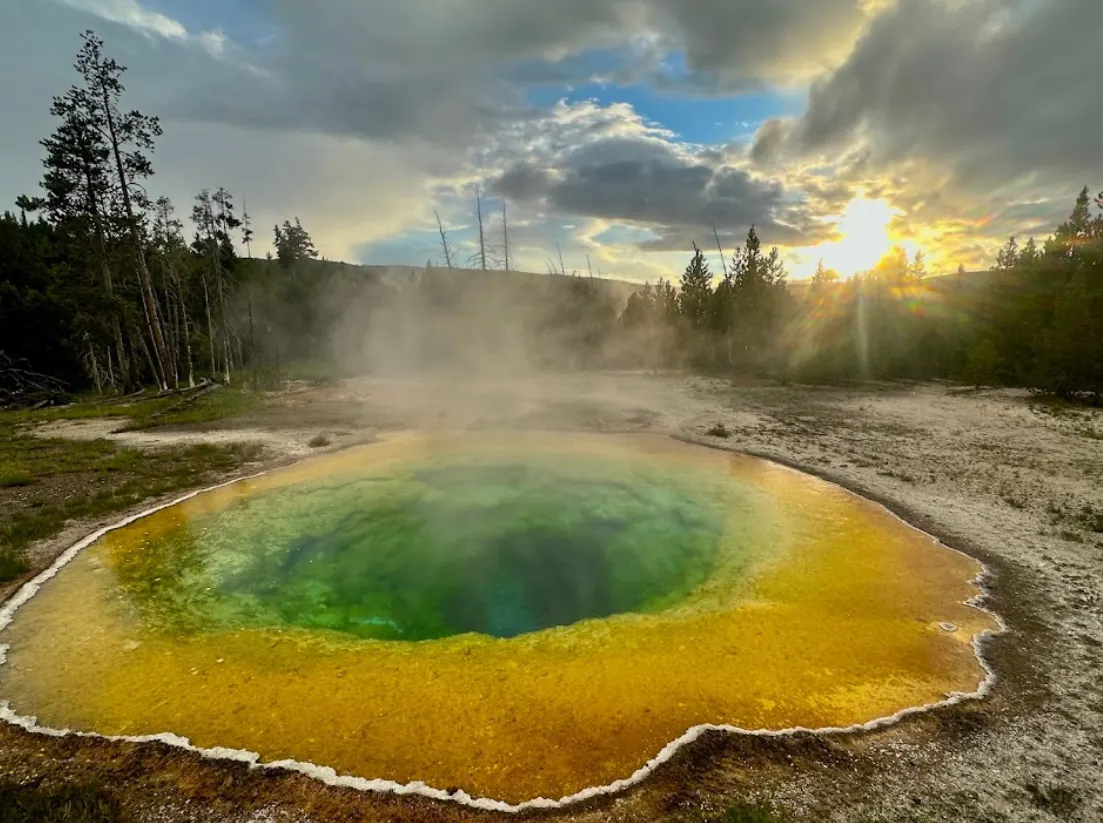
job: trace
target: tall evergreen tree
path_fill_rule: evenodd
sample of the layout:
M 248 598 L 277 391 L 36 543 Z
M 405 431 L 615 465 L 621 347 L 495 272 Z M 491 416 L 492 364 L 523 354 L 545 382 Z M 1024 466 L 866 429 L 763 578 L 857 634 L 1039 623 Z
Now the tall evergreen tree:
M 712 276 L 704 253 L 694 244 L 694 255 L 681 278 L 679 299 L 681 312 L 689 329 L 701 331 L 707 328 L 712 294 Z
M 86 330 L 90 364 L 94 367 L 98 384 L 116 387 L 116 381 L 126 391 L 137 379 L 131 368 L 131 359 L 124 332 L 127 322 L 124 304 L 116 295 L 112 248 L 117 241 L 118 216 L 112 213 L 113 190 L 109 164 L 110 148 L 102 130 L 102 120 L 95 105 L 90 103 L 86 91 L 74 86 L 63 95 L 54 99 L 49 112 L 61 121 L 53 133 L 40 142 L 47 152 L 43 160 L 45 171 L 41 185 L 45 196 L 23 201 L 26 207 L 32 209 L 44 208 L 51 221 L 58 228 L 71 256 L 89 270 L 98 270 L 109 317 L 106 322 L 110 342 L 103 343 L 103 357 L 96 354 L 100 336 L 91 328 Z
M 164 337 L 145 254 L 142 217 L 145 194 L 139 182 L 154 173 L 147 154 L 153 152 L 155 139 L 162 134 L 158 119 L 135 111 L 125 112 L 119 107 L 124 88 L 121 78 L 126 69 L 103 53 L 104 42 L 89 30 L 82 35 L 84 44 L 77 56 L 76 67 L 84 82 L 83 87 L 73 87 L 71 94 L 85 126 L 97 132 L 110 151 L 114 189 L 121 205 L 121 223 L 134 260 L 147 328 L 154 350 L 158 382 L 166 389 L 168 385 L 164 369 L 167 353 Z
M 293 268 L 296 263 L 310 259 L 317 259 L 319 255 L 308 232 L 302 226 L 300 220 L 296 217 L 293 224 L 286 220 L 281 228 L 278 224 L 275 228 L 275 245 L 280 266 L 286 269 Z

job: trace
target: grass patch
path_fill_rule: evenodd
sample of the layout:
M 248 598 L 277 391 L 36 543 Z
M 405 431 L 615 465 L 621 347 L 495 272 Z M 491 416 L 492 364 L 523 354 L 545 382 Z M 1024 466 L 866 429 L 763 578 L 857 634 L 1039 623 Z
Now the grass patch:
M 1091 413 L 1085 409 L 1097 405 L 1093 398 L 1088 397 L 1068 398 L 1061 398 L 1049 395 L 1035 395 L 1028 402 L 1031 409 L 1038 412 L 1051 415 L 1056 418 L 1075 419 L 1087 419 Z
M 0 488 L 7 488 L 22 487 L 30 485 L 33 480 L 32 476 L 18 467 L 10 467 L 6 465 L 0 464 Z
M 188 395 L 170 395 L 165 397 L 141 396 L 126 400 L 89 397 L 63 407 L 39 410 L 5 410 L 0 413 L 0 424 L 14 425 L 43 423 L 67 420 L 82 420 L 102 418 L 119 418 L 127 422 L 121 426 L 128 430 L 215 422 L 249 413 L 261 407 L 264 403 L 263 396 L 244 386 L 220 388 L 190 400 Z
M 0 583 L 16 579 L 29 570 L 24 553 L 12 547 L 0 547 Z
M 126 428 L 132 430 L 147 429 L 161 427 L 211 423 L 245 415 L 258 409 L 264 404 L 262 396 L 248 389 L 242 388 L 221 388 L 190 401 L 179 401 L 168 408 L 153 412 L 146 416 L 135 418 L 133 423 Z
M 913 484 L 917 483 L 918 481 L 917 477 L 909 473 L 890 470 L 886 470 L 882 471 L 878 471 L 878 475 L 889 478 L 896 479 L 906 483 Z
M 311 448 L 318 449 L 328 447 L 332 442 L 324 435 L 317 435 L 308 442 L 308 446 Z
M 709 436 L 715 437 L 723 439 L 727 439 L 732 436 L 732 432 L 722 423 L 718 423 L 709 429 L 706 433 Z
M 57 535 L 70 520 L 96 518 L 130 508 L 150 498 L 206 484 L 262 457 L 263 447 L 256 444 L 200 444 L 143 452 L 106 441 L 87 442 L 37 438 L 0 426 L 0 449 L 12 471 L 31 477 L 21 500 L 5 496 L 0 488 L 0 505 L 6 504 L 0 523 L 0 583 L 16 578 L 27 570 L 23 552 L 33 543 Z
M 124 814 L 116 799 L 105 789 L 99 786 L 66 786 L 48 790 L 39 787 L 23 786 L 7 782 L 0 782 L 0 823 L 125 823 L 132 818 Z

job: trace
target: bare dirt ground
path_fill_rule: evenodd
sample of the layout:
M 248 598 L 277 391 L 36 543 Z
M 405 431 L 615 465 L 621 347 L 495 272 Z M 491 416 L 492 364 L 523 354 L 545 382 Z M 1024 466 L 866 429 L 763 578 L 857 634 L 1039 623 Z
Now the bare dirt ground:
M 1042 405 L 1017 391 L 964 391 L 941 385 L 865 387 L 856 391 L 773 386 L 738 386 L 712 379 L 633 374 L 510 379 L 364 379 L 288 394 L 256 414 L 214 427 L 110 435 L 114 425 L 100 421 L 53 424 L 50 436 L 108 436 L 145 449 L 173 442 L 259 440 L 283 461 L 308 453 L 307 440 L 323 433 L 336 449 L 393 429 L 525 427 L 530 429 L 645 430 L 771 458 L 818 474 L 881 501 L 913 523 L 990 565 L 990 605 L 1006 619 L 1010 631 L 990 641 L 985 651 L 1000 678 L 992 696 L 914 717 L 886 730 L 841 737 L 754 738 L 714 734 L 686 748 L 643 785 L 622 795 L 541 817 L 577 821 L 702 821 L 739 801 L 766 800 L 791 821 L 1103 821 L 1103 495 L 1103 411 Z M 38 737 L 0 726 L 0 778 L 28 781 L 98 781 L 118 790 L 123 805 L 141 821 L 388 821 L 517 820 L 444 803 L 336 789 L 299 775 L 254 771 L 161 746 Z M 92 530 L 95 524 L 74 524 L 51 550 Z

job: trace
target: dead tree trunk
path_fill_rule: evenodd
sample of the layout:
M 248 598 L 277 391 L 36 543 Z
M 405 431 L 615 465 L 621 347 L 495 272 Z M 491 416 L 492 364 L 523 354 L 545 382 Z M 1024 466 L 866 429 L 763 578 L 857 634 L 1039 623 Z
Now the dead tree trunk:
M 510 252 L 508 226 L 507 211 L 506 203 L 503 200 L 502 211 L 504 245 L 504 262 L 506 272 L 510 271 Z
M 224 369 L 225 385 L 229 386 L 231 382 L 231 374 L 234 365 L 232 345 L 226 305 L 224 282 L 222 277 L 216 275 L 216 282 L 220 307 L 222 331 L 223 365 Z
M 92 175 L 90 159 L 85 155 L 82 159 L 86 187 L 87 205 L 92 221 L 95 250 L 100 262 L 105 294 L 112 308 L 112 329 L 115 341 L 120 377 L 124 393 L 131 387 L 131 374 L 122 331 L 121 308 L 115 305 L 115 299 L 112 274 L 107 257 L 107 242 L 101 212 Z M 108 355 L 108 371 L 111 372 L 110 357 Z M 110 382 L 114 385 L 113 377 Z
M 447 268 L 452 269 L 453 267 L 452 254 L 443 225 L 438 212 L 434 209 L 434 214 L 438 223 L 442 246 L 445 257 Z
M 171 275 L 177 300 L 180 329 L 183 350 L 186 362 L 188 386 L 193 389 L 195 385 L 194 372 L 194 364 L 190 338 L 191 331 L 188 318 L 187 306 L 182 281 L 174 266 L 171 270 Z
M 209 293 L 209 288 L 206 275 L 203 275 L 202 279 L 206 316 L 208 329 L 210 356 L 210 375 L 213 381 L 217 370 L 217 360 L 215 350 L 215 341 Z
M 151 279 L 146 261 L 143 244 L 134 212 L 130 189 L 130 181 L 125 170 L 110 97 L 107 86 L 101 82 L 100 88 L 111 146 L 119 182 L 120 191 L 127 220 L 130 238 L 133 245 L 140 288 L 145 309 L 149 332 L 154 344 L 154 351 L 158 368 L 154 370 L 154 375 L 163 390 L 169 389 L 164 369 L 167 358 L 167 353 L 162 329 L 153 292 Z
M 181 347 L 179 336 L 179 303 L 175 298 L 170 278 L 165 272 L 165 300 L 166 308 L 162 315 L 165 319 L 166 325 L 167 344 L 169 353 L 170 365 L 174 388 L 180 389 L 180 371 L 179 354 Z
M 101 376 L 98 360 L 94 347 L 91 342 L 89 333 L 85 332 L 84 337 L 86 343 L 88 347 L 87 362 L 88 360 L 88 368 L 91 372 L 96 389 L 97 395 L 102 395 L 103 382 Z
M 478 186 L 476 187 L 477 205 L 477 213 L 478 221 L 480 250 L 479 254 L 481 267 L 482 270 L 487 270 L 487 263 L 486 244 L 481 203 L 481 192 Z
M 157 370 L 151 353 L 149 347 L 143 334 L 139 333 L 135 336 L 140 344 L 141 349 L 144 354 L 147 361 L 147 364 L 153 374 L 157 377 Z
M 715 240 L 716 240 L 718 250 L 720 254 L 722 263 L 722 269 L 725 276 L 729 275 L 725 256 L 717 229 L 714 223 L 713 227 Z

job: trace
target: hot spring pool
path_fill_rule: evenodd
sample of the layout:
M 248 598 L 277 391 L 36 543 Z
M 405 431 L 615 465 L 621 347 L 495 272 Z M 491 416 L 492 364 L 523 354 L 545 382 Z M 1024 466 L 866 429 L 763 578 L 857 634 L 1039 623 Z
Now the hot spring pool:
M 715 723 L 754 731 L 852 726 L 976 690 L 986 676 L 971 639 L 996 625 L 992 616 L 968 605 L 980 567 L 871 504 L 820 480 L 765 462 L 644 435 L 535 434 L 503 436 L 400 436 L 210 491 L 109 532 L 73 558 L 26 603 L 0 635 L 10 649 L 0 672 L 0 695 L 9 721 L 116 736 L 179 735 L 200 748 L 256 752 L 261 761 L 317 765 L 376 789 L 416 783 L 516 804 L 538 797 L 561 798 L 629 777 L 690 728 Z

